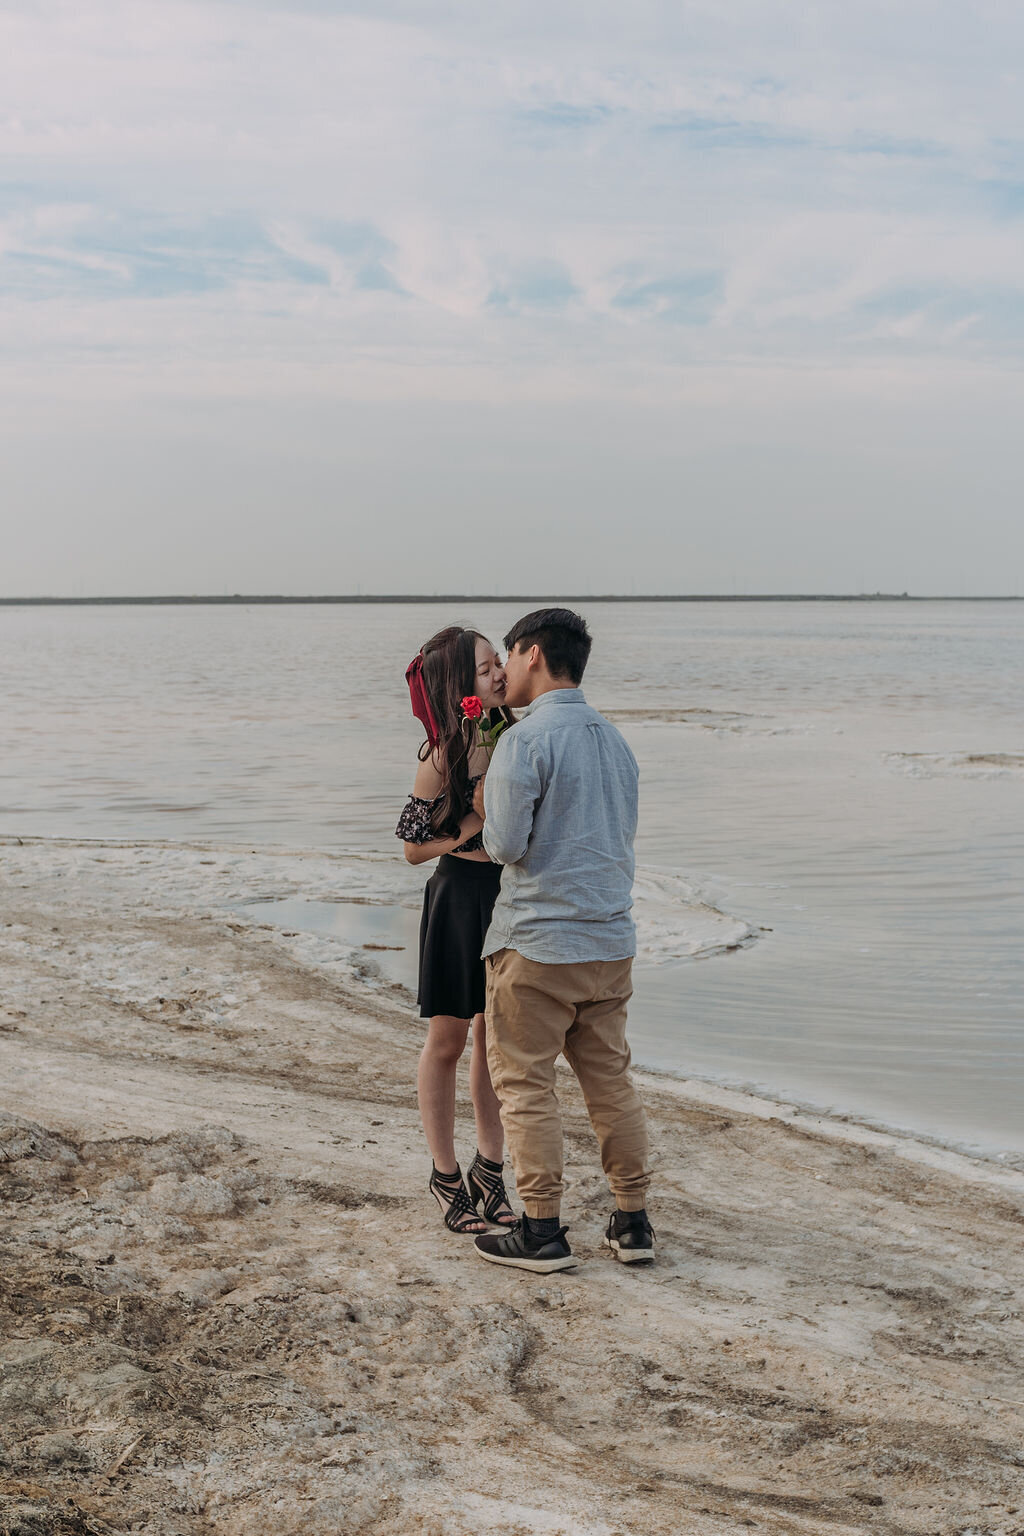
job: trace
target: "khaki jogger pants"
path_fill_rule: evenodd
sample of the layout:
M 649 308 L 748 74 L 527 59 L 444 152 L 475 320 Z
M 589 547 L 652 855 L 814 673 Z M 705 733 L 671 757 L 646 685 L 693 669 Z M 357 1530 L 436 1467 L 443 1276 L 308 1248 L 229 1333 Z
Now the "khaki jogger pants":
M 556 1058 L 563 1053 L 580 1084 L 592 1124 L 600 1144 L 603 1168 L 619 1209 L 642 1210 L 649 1181 L 647 1127 L 642 1103 L 629 1075 L 630 1053 L 625 1037 L 626 1007 L 632 992 L 631 959 L 552 964 L 531 961 L 509 948 L 487 957 L 487 1057 L 514 1168 L 519 1195 L 530 1218 L 558 1217 L 562 1192 L 563 1148 L 555 1069 Z

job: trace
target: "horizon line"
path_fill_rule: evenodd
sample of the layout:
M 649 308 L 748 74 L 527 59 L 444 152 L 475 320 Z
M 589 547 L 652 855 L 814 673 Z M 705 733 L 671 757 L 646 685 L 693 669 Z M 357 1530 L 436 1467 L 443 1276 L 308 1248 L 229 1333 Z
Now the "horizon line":
M 288 595 L 280 594 L 193 594 L 94 596 L 45 596 L 12 597 L 0 596 L 0 606 L 94 606 L 273 605 L 495 603 L 591 604 L 596 603 L 653 603 L 850 602 L 892 601 L 921 602 L 997 602 L 1022 601 L 1021 594 L 916 594 L 875 591 L 852 593 L 668 594 L 600 593 L 576 594 L 416 593 Z

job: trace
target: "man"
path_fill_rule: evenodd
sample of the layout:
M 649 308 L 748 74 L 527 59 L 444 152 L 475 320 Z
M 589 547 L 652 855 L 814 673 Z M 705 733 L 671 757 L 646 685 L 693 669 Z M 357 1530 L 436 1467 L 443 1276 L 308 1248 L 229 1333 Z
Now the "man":
M 636 934 L 631 916 L 638 775 L 635 758 L 619 732 L 585 701 L 580 685 L 592 643 L 584 618 L 564 608 L 538 610 L 520 619 L 507 636 L 506 703 L 525 712 L 500 738 L 474 806 L 484 818 L 484 848 L 505 869 L 483 951 L 487 976 L 487 1054 L 525 1214 L 515 1227 L 474 1239 L 479 1256 L 490 1262 L 544 1272 L 576 1264 L 559 1218 L 562 1184 L 562 1131 L 555 1085 L 555 1059 L 564 1053 L 581 1086 L 617 1209 L 610 1218 L 605 1242 L 624 1263 L 654 1258 L 654 1236 L 645 1211 L 648 1147 L 644 1110 L 629 1075 L 630 1053 L 624 1036 Z

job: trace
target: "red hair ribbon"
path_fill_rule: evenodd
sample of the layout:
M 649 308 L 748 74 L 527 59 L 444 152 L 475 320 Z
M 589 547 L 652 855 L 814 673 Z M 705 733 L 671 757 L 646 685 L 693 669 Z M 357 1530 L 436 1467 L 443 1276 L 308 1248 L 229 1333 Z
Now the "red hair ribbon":
M 413 715 L 424 725 L 431 750 L 436 748 L 440 740 L 440 733 L 431 706 L 422 675 L 424 658 L 421 651 L 412 661 L 406 671 L 406 680 L 409 688 L 412 711 Z

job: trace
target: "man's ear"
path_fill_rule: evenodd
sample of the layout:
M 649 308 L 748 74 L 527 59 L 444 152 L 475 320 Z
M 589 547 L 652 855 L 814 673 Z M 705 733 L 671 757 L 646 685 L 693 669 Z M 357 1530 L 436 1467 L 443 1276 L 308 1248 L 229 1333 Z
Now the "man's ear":
M 527 665 L 529 670 L 535 670 L 543 663 L 543 655 L 538 644 L 532 645 L 528 654 Z

